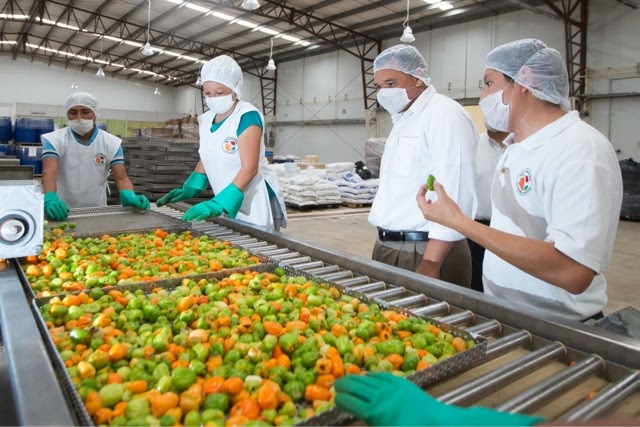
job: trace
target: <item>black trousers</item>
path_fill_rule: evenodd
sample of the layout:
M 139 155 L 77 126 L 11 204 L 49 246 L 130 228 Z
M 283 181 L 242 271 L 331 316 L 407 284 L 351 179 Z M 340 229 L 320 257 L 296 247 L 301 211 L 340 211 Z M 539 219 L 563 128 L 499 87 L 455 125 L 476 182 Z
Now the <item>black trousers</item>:
M 472 270 L 471 289 L 475 290 L 479 292 L 484 292 L 482 279 L 483 275 L 483 263 L 485 251 L 484 247 L 469 239 L 467 239 L 469 248 L 471 253 L 471 264 Z M 488 226 L 490 221 L 480 220 L 475 220 L 478 222 Z

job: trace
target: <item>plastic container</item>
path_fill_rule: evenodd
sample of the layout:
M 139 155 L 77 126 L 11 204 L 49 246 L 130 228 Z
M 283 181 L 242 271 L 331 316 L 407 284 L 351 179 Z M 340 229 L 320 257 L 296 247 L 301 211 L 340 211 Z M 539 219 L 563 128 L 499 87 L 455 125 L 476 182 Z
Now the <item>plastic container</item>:
M 42 146 L 38 145 L 17 145 L 15 148 L 15 152 L 17 157 L 20 161 L 20 165 L 29 165 L 33 166 L 34 170 L 34 175 L 42 175 Z
M 10 117 L 2 116 L 4 117 L 0 117 L 0 143 L 5 143 L 9 142 L 12 138 L 12 125 Z
M 16 120 L 15 133 L 15 141 L 18 143 L 40 143 L 40 136 L 53 131 L 54 129 L 54 123 L 53 119 L 39 118 L 20 118 Z
M 0 153 L 4 155 L 13 155 L 14 153 L 14 145 L 12 144 L 0 144 Z

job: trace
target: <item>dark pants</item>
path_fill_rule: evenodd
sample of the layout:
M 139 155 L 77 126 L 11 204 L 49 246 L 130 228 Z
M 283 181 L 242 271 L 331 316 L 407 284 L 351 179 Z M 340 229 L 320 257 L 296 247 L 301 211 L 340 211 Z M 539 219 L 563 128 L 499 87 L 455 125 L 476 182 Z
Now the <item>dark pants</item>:
M 471 266 L 472 270 L 471 289 L 475 290 L 479 292 L 484 292 L 482 277 L 483 277 L 483 263 L 485 251 L 484 247 L 469 239 L 468 238 L 468 243 L 471 254 Z M 475 220 L 480 223 L 489 226 L 489 221 L 485 220 Z

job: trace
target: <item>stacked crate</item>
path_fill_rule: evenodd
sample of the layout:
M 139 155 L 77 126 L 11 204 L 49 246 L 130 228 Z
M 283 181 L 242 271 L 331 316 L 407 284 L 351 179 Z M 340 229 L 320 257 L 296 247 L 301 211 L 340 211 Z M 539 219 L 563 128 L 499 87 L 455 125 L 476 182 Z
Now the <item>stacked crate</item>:
M 180 188 L 195 168 L 199 160 L 198 148 L 200 142 L 196 139 L 162 139 L 130 138 L 123 141 L 124 157 L 128 175 L 134 185 L 135 191 L 146 196 L 154 202 L 175 188 Z M 198 197 L 184 202 L 193 203 L 210 199 L 214 196 L 209 188 Z

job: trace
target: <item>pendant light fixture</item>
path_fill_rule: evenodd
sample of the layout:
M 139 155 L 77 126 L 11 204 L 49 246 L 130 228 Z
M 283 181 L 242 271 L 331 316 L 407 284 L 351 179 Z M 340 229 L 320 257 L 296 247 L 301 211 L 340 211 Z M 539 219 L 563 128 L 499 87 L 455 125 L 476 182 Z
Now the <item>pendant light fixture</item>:
M 146 43 L 142 46 L 141 51 L 141 53 L 145 56 L 151 56 L 155 53 L 151 47 L 150 42 L 150 24 L 151 18 L 150 20 L 151 8 L 151 0 L 148 0 L 148 23 L 147 34 Z
M 258 0 L 243 0 L 241 7 L 246 10 L 250 10 L 251 11 L 260 8 L 260 4 L 259 4 Z
M 410 13 L 410 0 L 407 0 L 407 13 L 405 21 L 403 22 L 403 26 L 404 28 L 403 33 L 400 39 L 401 42 L 406 43 L 411 43 L 415 41 L 411 27 L 408 25 Z
M 71 89 L 78 89 L 78 86 L 76 82 L 73 82 L 71 86 Z
M 96 73 L 96 76 L 99 78 L 104 78 L 105 76 L 105 74 L 102 65 L 100 65 Z M 102 43 L 103 39 L 101 36 L 100 41 L 100 55 L 99 59 L 102 60 L 102 56 L 103 48 Z
M 156 87 L 153 93 L 155 95 L 161 95 L 161 91 L 159 90 L 158 83 L 156 83 Z
M 276 70 L 276 66 L 274 60 L 272 59 L 273 49 L 273 39 L 272 37 L 270 41 L 271 45 L 270 56 L 268 63 L 266 67 L 266 70 L 270 71 L 274 71 Z
M 198 73 L 197 79 L 195 83 L 198 86 L 202 86 L 202 82 L 201 77 L 202 66 L 201 66 Z

